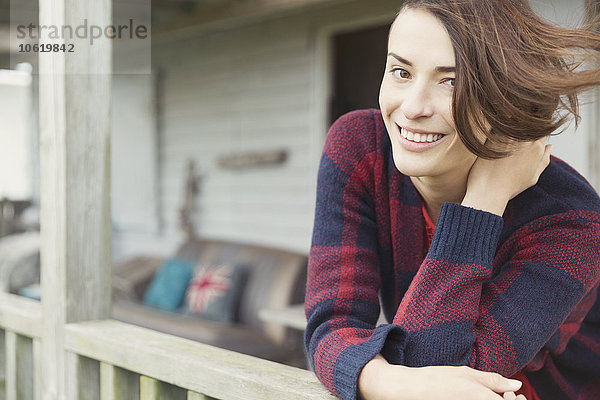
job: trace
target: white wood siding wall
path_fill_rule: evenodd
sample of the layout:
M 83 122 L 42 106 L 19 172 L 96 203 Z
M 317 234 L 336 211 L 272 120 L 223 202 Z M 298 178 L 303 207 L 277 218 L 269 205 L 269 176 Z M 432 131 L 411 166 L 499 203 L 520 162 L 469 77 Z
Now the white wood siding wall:
M 177 210 L 182 201 L 185 164 L 188 158 L 195 159 L 203 176 L 200 197 L 200 207 L 196 215 L 198 230 L 201 234 L 243 241 L 306 249 L 306 238 L 310 224 L 311 204 L 307 171 L 310 164 L 309 154 L 310 60 L 309 47 L 304 29 L 274 30 L 271 24 L 263 24 L 232 33 L 215 34 L 196 41 L 187 41 L 174 49 L 185 61 L 173 61 L 166 69 L 164 92 L 163 180 L 163 203 L 166 211 L 165 220 L 168 230 L 178 230 Z M 228 170 L 217 167 L 217 157 L 228 154 L 270 150 L 283 148 L 289 152 L 289 160 L 281 165 L 240 170 Z
M 399 2 L 381 2 L 379 6 L 370 8 L 345 5 L 270 20 L 235 29 L 203 34 L 195 38 L 154 46 L 153 59 L 164 71 L 163 126 L 161 156 L 161 197 L 168 236 L 173 237 L 179 232 L 177 211 L 182 201 L 185 164 L 187 159 L 195 159 L 203 177 L 196 221 L 200 235 L 260 244 L 308 252 L 313 222 L 316 172 L 326 128 L 314 123 L 315 115 L 314 93 L 322 88 L 315 87 L 315 69 L 319 32 L 329 24 L 355 20 L 370 16 L 394 15 Z M 283 149 L 288 151 L 288 160 L 282 165 L 234 170 L 221 169 L 217 164 L 217 157 L 228 154 L 272 150 Z
M 111 181 L 113 228 L 117 233 L 123 230 L 131 232 L 146 232 L 156 234 L 158 225 L 156 199 L 156 182 L 157 170 L 154 94 L 154 80 L 150 74 L 132 74 L 130 75 L 114 75 L 113 80 L 112 111 L 111 160 L 113 175 Z
M 30 71 L 0 70 L 0 121 L 2 121 L 0 128 L 0 197 L 5 197 L 12 200 L 29 200 L 33 195 L 32 186 L 32 154 L 31 143 L 32 120 L 31 116 L 32 100 L 32 77 Z

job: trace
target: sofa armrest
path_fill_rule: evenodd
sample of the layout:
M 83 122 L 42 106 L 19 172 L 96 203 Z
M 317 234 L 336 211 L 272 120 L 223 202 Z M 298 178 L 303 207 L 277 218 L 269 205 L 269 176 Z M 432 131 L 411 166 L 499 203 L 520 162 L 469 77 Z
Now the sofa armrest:
M 137 257 L 115 265 L 113 272 L 112 282 L 113 288 L 113 298 L 140 302 L 143 298 L 145 292 L 153 277 L 156 272 L 163 264 L 163 259 L 155 257 Z

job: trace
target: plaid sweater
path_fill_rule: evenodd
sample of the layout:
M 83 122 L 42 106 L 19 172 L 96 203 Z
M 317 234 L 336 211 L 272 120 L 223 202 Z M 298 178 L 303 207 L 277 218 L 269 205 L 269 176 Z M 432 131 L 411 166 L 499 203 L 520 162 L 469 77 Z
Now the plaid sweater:
M 394 167 L 389 138 L 378 110 L 362 110 L 346 114 L 333 125 L 327 138 L 319 171 L 315 222 L 310 256 L 305 307 L 308 323 L 305 335 L 305 345 L 315 373 L 329 390 L 343 399 L 356 399 L 358 373 L 379 352 L 391 363 L 409 366 L 464 365 L 509 376 L 523 370 L 541 400 L 600 400 L 600 302 L 597 297 L 600 274 L 600 199 L 584 178 L 566 164 L 554 157 L 536 184 L 510 201 L 503 217 L 451 203 L 442 205 L 432 242 L 429 247 L 420 197 L 409 179 Z M 376 326 L 381 304 L 388 323 Z

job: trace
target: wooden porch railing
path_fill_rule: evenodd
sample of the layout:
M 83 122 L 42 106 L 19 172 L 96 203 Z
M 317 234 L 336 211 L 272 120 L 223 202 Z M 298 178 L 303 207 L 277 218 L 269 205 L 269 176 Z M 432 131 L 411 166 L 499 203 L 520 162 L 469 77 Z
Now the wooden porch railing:
M 56 39 L 45 33 L 39 41 L 56 44 L 73 43 L 77 49 L 72 53 L 54 52 L 40 53 L 40 133 L 41 273 L 42 303 L 0 292 L 0 331 L 5 343 L 5 351 L 0 351 L 0 366 L 7 400 L 33 400 L 211 399 L 332 399 L 311 372 L 220 349 L 115 321 L 110 319 L 111 289 L 110 134 L 112 44 L 108 38 L 94 41 L 93 47 L 84 40 Z M 40 25 L 77 27 L 85 21 L 90 26 L 109 27 L 112 22 L 112 0 L 40 0 Z
M 41 399 L 41 394 L 39 385 L 40 379 L 40 363 L 33 362 L 40 357 L 41 332 L 42 318 L 41 306 L 39 302 L 18 296 L 0 292 L 0 385 L 1 389 L 0 394 L 0 399 Z
M 177 400 L 236 399 L 287 400 L 334 399 L 315 378 L 314 374 L 308 371 L 221 349 L 113 320 L 103 320 L 67 324 L 65 339 L 67 392 L 72 399 L 88 399 L 111 400 L 136 399 L 150 400 L 161 399 Z M 5 400 L 42 400 L 40 372 L 40 346 L 42 321 L 42 308 L 39 302 L 0 292 L 0 325 L 5 344 L 5 351 L 0 353 L 0 370 L 4 378 Z

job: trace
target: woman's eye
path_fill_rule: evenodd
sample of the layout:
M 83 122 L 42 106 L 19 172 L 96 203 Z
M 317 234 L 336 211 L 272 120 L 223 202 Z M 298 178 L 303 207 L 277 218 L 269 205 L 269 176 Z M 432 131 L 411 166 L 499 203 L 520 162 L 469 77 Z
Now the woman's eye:
M 400 68 L 395 68 L 391 70 L 391 71 L 394 76 L 401 79 L 409 79 L 410 77 L 410 73 L 404 69 Z
M 452 87 L 453 89 L 455 86 L 455 78 L 449 78 L 444 80 L 444 83 Z

